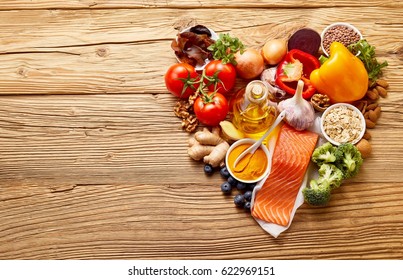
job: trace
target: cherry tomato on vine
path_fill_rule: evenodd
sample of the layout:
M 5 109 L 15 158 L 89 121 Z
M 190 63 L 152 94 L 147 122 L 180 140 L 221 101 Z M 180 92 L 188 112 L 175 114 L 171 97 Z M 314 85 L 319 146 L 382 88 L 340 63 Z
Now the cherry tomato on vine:
M 216 126 L 222 121 L 226 118 L 229 109 L 227 100 L 223 94 L 216 92 L 207 92 L 209 93 L 204 93 L 196 99 L 193 106 L 195 114 L 198 120 L 202 123 L 209 126 Z
M 213 60 L 207 64 L 205 68 L 205 75 L 209 77 L 203 81 L 208 85 L 208 91 L 215 91 L 224 94 L 230 91 L 234 87 L 236 80 L 236 69 L 234 65 L 230 63 L 223 64 L 221 60 Z
M 189 64 L 185 63 L 176 63 L 169 67 L 165 75 L 165 85 L 169 92 L 176 96 L 180 98 L 187 98 L 196 91 L 199 86 L 199 75 L 193 66 Z

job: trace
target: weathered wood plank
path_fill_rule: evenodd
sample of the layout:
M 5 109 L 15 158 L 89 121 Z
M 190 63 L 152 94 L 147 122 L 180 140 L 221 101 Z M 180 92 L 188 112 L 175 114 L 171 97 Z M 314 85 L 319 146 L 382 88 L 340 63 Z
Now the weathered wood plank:
M 172 95 L 126 94 L 125 95 L 57 96 L 58 95 L 0 97 L 0 182 L 14 180 L 23 183 L 57 185 L 75 185 L 96 183 L 109 184 L 123 183 L 138 184 L 204 184 L 206 179 L 202 171 L 202 166 L 188 158 L 186 152 L 188 134 L 180 130 L 180 120 L 173 115 L 173 107 L 175 100 Z M 401 107 L 397 110 L 384 98 L 383 113 L 378 125 L 372 132 L 373 138 L 374 156 L 366 160 L 363 170 L 352 182 L 403 182 L 400 172 L 403 158 L 403 149 L 398 135 L 402 135 L 403 127 Z M 220 181 L 218 177 L 210 183 L 219 187 Z M 388 177 L 383 172 L 384 168 L 388 170 Z
M 78 10 L 73 13 L 67 10 L 44 10 L 4 11 L 0 12 L 0 26 L 2 30 L 0 49 L 0 94 L 75 94 L 98 93 L 136 93 L 140 92 L 161 93 L 166 92 L 162 78 L 168 66 L 176 61 L 169 45 L 176 32 L 173 27 L 179 18 L 187 17 L 194 18 L 219 32 L 228 32 L 242 39 L 246 45 L 259 47 L 270 37 L 289 35 L 291 31 L 301 26 L 307 25 L 319 31 L 329 23 L 337 21 L 349 21 L 357 26 L 371 43 L 376 46 L 379 59 L 388 59 L 390 66 L 384 73 L 392 85 L 391 91 L 401 88 L 401 65 L 403 48 L 401 44 L 402 30 L 400 9 L 366 7 L 357 12 L 356 8 L 347 7 L 343 8 L 295 9 L 290 13 L 289 9 L 272 9 L 268 10 L 256 9 L 215 9 L 213 14 L 209 9 L 199 11 L 175 9 L 103 10 Z M 228 17 L 228 14 L 236 14 L 236 17 Z M 369 16 L 376 13 L 377 17 Z
M 0 2 L 0 10 L 17 9 L 101 9 L 110 8 L 108 9 L 133 8 L 159 8 L 163 7 L 170 8 L 231 8 L 246 8 L 257 7 L 261 8 L 282 7 L 292 8 L 304 6 L 307 7 L 342 7 L 346 6 L 363 7 L 372 6 L 395 7 L 402 7 L 402 3 L 397 0 L 393 0 L 381 1 L 377 0 L 361 1 L 355 1 L 337 0 L 330 2 L 322 0 L 318 1 L 312 1 L 308 2 L 300 0 L 285 1 L 263 0 L 250 2 L 241 0 L 227 1 L 224 0 L 212 1 L 205 0 L 197 1 L 184 0 L 180 1 L 159 1 L 149 0 L 145 1 L 131 0 L 116 0 L 112 1 L 108 0 L 83 0 L 51 1 L 8 0 Z
M 310 7 L 328 7 L 329 3 L 296 1 L 290 2 L 255 1 L 251 4 L 241 1 L 226 2 L 232 9 L 197 9 L 202 5 L 221 8 L 224 1 L 208 2 L 103 1 L 17 1 L 0 2 L 0 95 L 0 259 L 126 259 L 131 258 L 162 259 L 402 259 L 403 217 L 402 140 L 403 125 L 402 118 L 403 98 L 399 92 L 402 85 L 402 27 L 400 1 L 334 2 L 338 8 L 305 8 Z M 390 65 L 384 74 L 390 83 L 389 97 L 381 100 L 383 112 L 378 125 L 372 132 L 373 156 L 366 160 L 359 175 L 334 191 L 330 205 L 323 208 L 314 208 L 304 205 L 299 209 L 291 227 L 277 239 L 270 238 L 244 211 L 233 208 L 232 196 L 223 196 L 218 187 L 223 182 L 218 174 L 208 178 L 203 174 L 202 165 L 192 161 L 186 155 L 187 134 L 179 130 L 180 123 L 171 110 L 175 100 L 165 89 L 162 78 L 166 68 L 175 61 L 169 45 L 176 32 L 173 27 L 177 18 L 194 18 L 219 32 L 230 32 L 251 46 L 259 46 L 268 38 L 279 34 L 284 36 L 299 26 L 306 25 L 319 30 L 333 21 L 349 21 L 356 25 L 376 47 L 379 59 L 387 59 Z M 288 8 L 259 9 L 283 5 Z M 183 5 L 191 9 L 171 9 Z M 135 9 L 107 9 L 115 7 Z M 170 9 L 153 9 L 166 6 Z M 235 9 L 237 5 L 248 8 Z
M 266 234 L 247 213 L 234 207 L 231 198 L 221 195 L 219 190 L 209 185 L 127 185 L 80 185 L 73 189 L 62 192 L 55 192 L 43 185 L 26 185 L 6 184 L 2 182 L 0 210 L 2 221 L 0 225 L 0 258 L 5 259 L 125 259 L 133 258 L 156 259 L 324 259 L 401 259 L 403 255 L 401 248 L 403 235 L 403 183 L 383 184 L 357 184 L 337 190 L 329 207 L 323 208 L 312 208 L 305 205 L 299 209 L 289 230 L 275 239 Z

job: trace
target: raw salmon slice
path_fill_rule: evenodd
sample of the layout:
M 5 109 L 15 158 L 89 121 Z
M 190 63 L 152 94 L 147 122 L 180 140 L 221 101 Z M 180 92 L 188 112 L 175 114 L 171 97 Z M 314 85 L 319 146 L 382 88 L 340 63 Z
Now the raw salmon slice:
M 252 215 L 256 218 L 272 223 L 284 226 L 288 225 L 295 202 L 298 193 L 318 139 L 318 135 L 312 132 L 306 131 L 298 131 L 286 124 L 284 124 L 281 129 L 273 155 L 272 162 L 271 173 L 261 188 L 256 195 L 252 211 Z

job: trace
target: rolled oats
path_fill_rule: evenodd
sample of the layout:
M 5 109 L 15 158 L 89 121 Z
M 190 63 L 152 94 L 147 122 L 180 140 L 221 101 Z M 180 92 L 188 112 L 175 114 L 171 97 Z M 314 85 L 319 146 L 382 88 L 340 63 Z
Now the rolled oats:
M 361 117 L 357 112 L 350 108 L 342 105 L 333 108 L 326 114 L 322 120 L 323 124 L 324 132 L 332 139 L 337 142 L 342 143 L 353 142 L 359 138 L 360 134 L 364 128 L 362 124 Z

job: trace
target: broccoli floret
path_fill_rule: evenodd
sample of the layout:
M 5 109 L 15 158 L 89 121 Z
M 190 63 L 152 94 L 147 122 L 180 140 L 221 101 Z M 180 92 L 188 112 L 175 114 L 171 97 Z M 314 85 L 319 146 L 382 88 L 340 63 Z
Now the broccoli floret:
M 324 181 L 328 182 L 330 187 L 332 190 L 339 187 L 341 185 L 343 178 L 343 172 L 333 164 L 322 164 L 318 171 L 320 175 L 318 179 L 317 178 L 318 183 L 323 183 Z
M 320 166 L 325 163 L 332 163 L 336 162 L 337 158 L 335 153 L 337 148 L 333 146 L 330 142 L 326 142 L 326 143 L 320 146 L 315 149 L 312 155 L 312 161 L 316 163 L 319 167 Z
M 336 150 L 336 156 L 337 158 L 336 165 L 343 173 L 343 178 L 346 179 L 350 178 L 356 175 L 359 171 L 363 161 L 361 154 L 357 148 L 353 144 L 349 143 L 344 143 L 339 146 Z
M 319 183 L 317 180 L 311 180 L 310 183 L 310 187 L 308 187 L 304 188 L 302 192 L 303 192 L 304 198 L 306 202 L 313 206 L 323 206 L 327 204 L 329 202 L 331 194 L 331 189 L 329 183 L 325 180 Z

